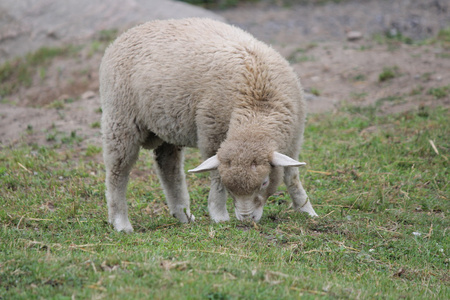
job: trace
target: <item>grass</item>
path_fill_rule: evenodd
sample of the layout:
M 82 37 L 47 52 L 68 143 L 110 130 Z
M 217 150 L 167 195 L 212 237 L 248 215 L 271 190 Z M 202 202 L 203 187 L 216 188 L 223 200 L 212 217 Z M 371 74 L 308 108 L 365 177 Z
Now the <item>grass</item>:
M 287 59 L 291 64 L 306 62 L 315 61 L 316 59 L 315 57 L 306 55 L 305 53 L 310 49 L 313 49 L 311 48 L 304 49 L 302 48 L 298 48 L 292 53 L 291 53 Z
M 309 90 L 310 93 L 316 96 L 320 96 L 321 93 L 319 89 L 313 87 L 312 86 Z
M 257 224 L 241 223 L 232 218 L 230 222 L 219 224 L 211 223 L 207 213 L 208 174 L 187 176 L 196 222 L 183 226 L 170 216 L 148 152 L 144 150 L 133 172 L 128 191 L 129 213 L 136 232 L 130 235 L 115 232 L 108 223 L 104 195 L 104 173 L 98 146 L 91 146 L 84 152 L 77 147 L 78 137 L 75 133 L 65 134 L 67 140 L 56 138 L 54 147 L 46 147 L 25 145 L 1 149 L 0 159 L 0 299 L 126 298 L 131 299 L 310 299 L 322 298 L 445 299 L 450 298 L 449 255 L 449 148 L 449 111 L 445 109 L 425 109 L 396 115 L 378 116 L 376 107 L 348 107 L 336 113 L 309 116 L 301 159 L 309 164 L 302 171 L 302 181 L 320 217 L 314 219 L 292 211 L 284 186 L 268 200 L 261 222 Z M 186 170 L 200 163 L 198 151 L 189 150 L 187 154 Z
M 447 97 L 450 92 L 450 85 L 447 85 L 447 86 L 432 88 L 428 90 L 428 94 L 429 94 L 433 96 L 438 99 L 442 98 Z
M 439 31 L 435 39 L 431 39 L 433 40 L 431 41 L 439 44 L 445 49 L 449 50 L 450 48 L 450 27 L 446 27 L 448 28 L 444 28 Z
M 392 79 L 398 76 L 399 74 L 399 68 L 396 66 L 392 66 L 394 67 L 384 67 L 382 72 L 380 73 L 378 78 L 379 82 L 384 82 Z
M 0 65 L 0 97 L 9 95 L 18 90 L 20 86 L 28 87 L 32 85 L 33 74 L 37 73 L 42 81 L 45 78 L 46 74 L 45 66 L 55 57 L 73 54 L 77 49 L 73 46 L 65 46 L 63 47 L 43 47 L 34 52 L 29 54 L 24 57 L 17 58 L 6 62 L 2 65 Z

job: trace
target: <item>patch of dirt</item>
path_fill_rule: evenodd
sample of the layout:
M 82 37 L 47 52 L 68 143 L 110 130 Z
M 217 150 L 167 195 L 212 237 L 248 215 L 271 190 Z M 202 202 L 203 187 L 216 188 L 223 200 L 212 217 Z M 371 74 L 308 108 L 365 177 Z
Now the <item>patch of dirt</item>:
M 343 105 L 376 106 L 379 113 L 400 112 L 427 106 L 450 106 L 450 92 L 437 97 L 432 91 L 450 85 L 450 43 L 407 44 L 412 40 L 435 37 L 439 30 L 450 26 L 450 5 L 444 1 L 413 0 L 409 1 L 368 1 L 349 1 L 337 4 L 331 2 L 323 5 L 295 5 L 288 7 L 269 5 L 263 2 L 215 12 L 231 23 L 243 28 L 262 40 L 270 44 L 289 60 L 305 88 L 311 113 L 332 111 Z M 36 72 L 32 85 L 0 99 L 0 147 L 19 142 L 43 144 L 57 143 L 56 133 L 67 136 L 74 132 L 84 140 L 79 143 L 83 146 L 100 144 L 99 114 L 98 71 L 103 49 L 92 51 L 92 45 L 88 42 L 84 48 L 74 56 L 58 57 L 45 67 L 45 76 Z M 359 40 L 348 41 L 347 34 L 351 31 L 357 31 L 363 36 Z M 380 82 L 379 76 L 387 70 L 392 72 L 391 78 Z
M 406 43 L 435 37 L 439 31 L 450 26 L 450 4 L 445 1 L 412 0 L 408 1 L 366 1 L 329 2 L 323 5 L 294 5 L 287 7 L 271 5 L 269 1 L 251 5 L 245 5 L 219 13 L 231 23 L 248 31 L 260 39 L 270 44 L 282 54 L 290 60 L 303 85 L 308 93 L 309 111 L 313 113 L 330 111 L 343 104 L 366 106 L 376 104 L 382 112 L 394 113 L 414 109 L 420 106 L 450 106 L 450 96 L 439 98 L 428 94 L 430 89 L 450 85 L 450 42 L 445 47 L 438 44 L 430 45 L 411 45 Z M 379 82 L 379 76 L 386 67 L 396 69 L 395 77 L 383 82 Z M 358 32 L 362 38 L 352 41 L 348 40 L 348 32 Z
M 58 137 L 68 136 L 73 132 L 83 140 L 82 145 L 101 145 L 99 124 L 101 116 L 100 103 L 98 92 L 98 68 L 102 55 L 102 50 L 93 54 L 89 54 L 90 45 L 88 45 L 75 56 L 55 58 L 50 64 L 45 66 L 45 78 L 41 78 L 37 71 L 34 76 L 33 83 L 30 87 L 22 86 L 17 92 L 4 98 L 0 106 L 0 144 L 13 144 L 23 142 L 30 144 L 53 144 L 61 142 Z

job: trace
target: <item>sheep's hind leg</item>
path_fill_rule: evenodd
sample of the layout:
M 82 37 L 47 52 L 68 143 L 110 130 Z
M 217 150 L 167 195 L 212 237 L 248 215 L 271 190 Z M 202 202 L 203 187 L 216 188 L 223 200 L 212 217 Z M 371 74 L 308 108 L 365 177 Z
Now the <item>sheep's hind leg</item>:
M 118 126 L 104 124 L 103 127 L 106 128 L 117 127 L 103 134 L 103 152 L 106 171 L 106 196 L 108 208 L 109 223 L 111 223 L 117 231 L 123 231 L 129 233 L 134 230 L 129 220 L 126 197 L 126 192 L 130 171 L 133 165 L 136 161 L 138 157 L 139 145 L 135 139 L 135 135 L 130 133 L 124 129 L 117 128 Z
M 183 165 L 184 165 L 184 157 L 182 148 L 168 143 L 164 143 L 157 147 L 154 151 L 157 168 L 157 173 L 164 191 L 171 214 L 183 223 L 194 221 L 195 217 L 190 212 L 190 205 L 189 196 L 186 183 Z
M 295 210 L 308 213 L 312 217 L 318 216 L 313 208 L 303 187 L 299 179 L 299 172 L 298 168 L 294 167 L 285 167 L 284 181 L 293 202 L 293 206 Z
M 228 221 L 230 218 L 226 207 L 227 195 L 226 190 L 221 182 L 219 174 L 217 170 L 212 170 L 210 175 L 211 179 L 211 184 L 210 191 L 208 199 L 208 208 L 211 219 L 216 222 Z

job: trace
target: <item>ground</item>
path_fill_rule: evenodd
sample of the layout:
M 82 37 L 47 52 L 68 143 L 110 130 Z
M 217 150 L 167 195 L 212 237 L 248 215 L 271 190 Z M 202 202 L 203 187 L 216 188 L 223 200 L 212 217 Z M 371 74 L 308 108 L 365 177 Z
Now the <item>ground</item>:
M 450 237 L 449 132 L 450 54 L 449 3 L 439 0 L 374 1 L 370 0 L 261 0 L 256 3 L 216 12 L 279 50 L 292 64 L 306 89 L 310 111 L 300 160 L 308 163 L 301 171 L 302 182 L 319 218 L 293 212 L 289 195 L 283 185 L 267 200 L 262 221 L 256 224 L 240 222 L 233 217 L 226 223 L 212 223 L 207 210 L 209 174 L 185 174 L 196 222 L 182 225 L 170 215 L 149 151 L 142 151 L 132 172 L 127 194 L 130 219 L 135 229 L 135 234 L 117 233 L 107 221 L 104 166 L 101 157 L 99 120 L 101 115 L 98 92 L 98 67 L 105 48 L 116 35 L 115 27 L 105 27 L 88 39 L 68 46 L 43 43 L 44 48 L 0 66 L 0 299 L 262 299 L 450 299 L 449 255 Z M 38 0 L 1 0 L 0 5 L 0 61 L 4 58 L 2 48 L 10 38 L 5 34 L 1 8 L 7 2 L 21 7 L 29 3 L 56 5 L 60 1 Z M 121 16 L 129 16 L 126 10 L 140 3 L 155 3 L 169 0 L 109 0 L 109 8 L 121 8 L 110 3 L 123 3 Z M 197 150 L 187 149 L 185 169 L 192 169 L 202 161 Z M 65 0 L 63 6 L 73 2 L 90 4 L 106 2 L 102 0 Z M 321 5 L 282 5 L 295 2 L 326 3 Z M 232 201 L 227 202 L 229 213 L 234 209 Z M 348 35 L 361 38 L 349 42 Z M 51 30 L 51 37 L 61 36 Z M 101 10 L 88 9 L 92 14 Z
M 260 39 L 270 44 L 289 60 L 299 76 L 306 91 L 310 114 L 331 111 L 343 106 L 372 106 L 380 114 L 450 105 L 450 70 L 449 27 L 448 6 L 440 1 L 416 1 L 396 3 L 373 1 L 335 3 L 331 2 L 320 5 L 275 5 L 264 1 L 215 12 L 230 22 L 245 29 Z M 44 62 L 37 62 L 29 72 L 32 80 L 21 82 L 9 93 L 3 93 L 0 105 L 0 143 L 5 146 L 19 142 L 43 144 L 51 144 L 63 139 L 80 138 L 78 145 L 83 149 L 90 145 L 100 145 L 99 123 L 101 114 L 98 91 L 98 68 L 104 49 L 116 32 L 103 31 L 89 41 L 77 46 L 72 46 Z M 349 40 L 348 35 L 356 31 L 360 38 Z M 19 69 L 20 62 L 13 61 L 12 65 Z

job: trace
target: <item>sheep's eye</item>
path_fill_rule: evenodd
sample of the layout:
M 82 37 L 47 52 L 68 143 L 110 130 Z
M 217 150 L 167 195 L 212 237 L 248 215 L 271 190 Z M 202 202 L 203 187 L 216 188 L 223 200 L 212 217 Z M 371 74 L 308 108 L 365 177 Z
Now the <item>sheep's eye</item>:
M 266 188 L 268 186 L 269 182 L 269 178 L 267 177 L 264 181 L 261 186 L 261 188 Z

